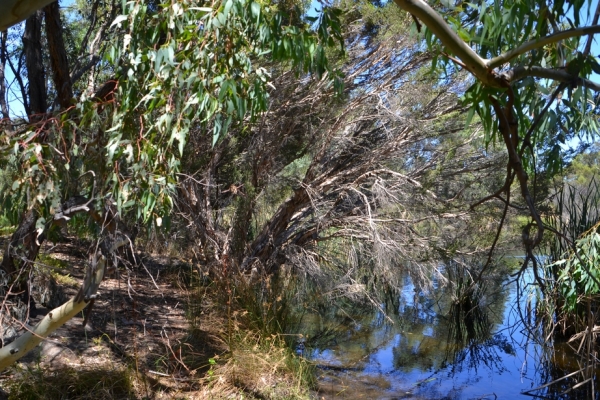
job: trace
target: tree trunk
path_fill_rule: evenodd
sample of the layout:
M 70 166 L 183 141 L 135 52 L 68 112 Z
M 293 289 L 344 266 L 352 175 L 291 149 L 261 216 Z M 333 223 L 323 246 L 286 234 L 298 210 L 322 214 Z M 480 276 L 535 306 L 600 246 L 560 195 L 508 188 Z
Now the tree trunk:
M 297 188 L 292 197 L 279 207 L 279 209 L 271 219 L 269 223 L 265 225 L 260 233 L 251 245 L 251 251 L 242 264 L 241 270 L 246 271 L 252 268 L 255 262 L 259 262 L 268 274 L 274 272 L 276 265 L 270 265 L 268 262 L 274 254 L 284 243 L 286 239 L 284 234 L 293 218 L 296 213 L 310 203 L 310 198 L 307 192 L 304 188 Z
M 67 56 L 63 39 L 63 34 L 58 1 L 52 3 L 44 8 L 45 16 L 45 25 L 54 84 L 57 94 L 57 99 L 58 103 L 62 109 L 66 109 L 70 107 L 73 96 L 72 87 Z
M 47 95 L 45 81 L 45 75 L 41 42 L 41 28 L 43 13 L 41 10 L 36 12 L 26 20 L 24 35 L 22 39 L 25 53 L 25 60 L 29 85 L 29 110 L 26 110 L 30 117 L 30 121 L 33 122 L 40 119 L 40 114 L 44 114 L 47 110 Z
M 29 294 L 29 268 L 31 267 L 39 252 L 40 244 L 37 237 L 36 226 L 38 215 L 36 211 L 32 209 L 26 212 L 17 229 L 12 236 L 5 250 L 1 267 L 9 276 L 9 282 L 14 282 L 13 286 L 11 290 L 13 294 L 18 293 L 22 298 L 24 304 L 29 304 L 30 313 L 35 317 L 35 303 Z
M 2 118 L 7 119 L 9 118 L 9 112 L 6 95 L 6 87 L 5 70 L 7 58 L 7 31 L 0 32 L 0 109 L 2 113 Z

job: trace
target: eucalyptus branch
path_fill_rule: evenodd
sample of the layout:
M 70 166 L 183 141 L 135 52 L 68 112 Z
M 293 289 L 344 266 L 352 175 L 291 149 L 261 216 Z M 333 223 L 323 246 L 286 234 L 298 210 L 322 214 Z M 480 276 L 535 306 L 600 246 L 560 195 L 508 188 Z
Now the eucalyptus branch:
M 498 67 L 516 57 L 535 49 L 563 40 L 574 37 L 589 35 L 600 33 L 600 25 L 595 25 L 591 26 L 571 29 L 540 38 L 535 39 L 527 42 L 518 47 L 498 56 L 486 61 L 487 67 L 491 69 Z
M 600 92 L 600 84 L 597 83 L 590 80 L 574 76 L 564 69 L 552 69 L 535 66 L 519 66 L 501 75 L 507 82 L 515 82 L 527 77 L 534 77 L 554 80 L 559 82 L 570 83 L 584 86 L 597 92 Z
M 514 180 L 515 174 L 509 163 L 507 174 L 504 185 L 494 193 L 483 198 L 474 203 L 470 206 L 470 210 L 474 210 L 476 208 L 480 205 L 486 202 L 495 198 L 499 199 L 506 204 L 509 205 L 509 201 L 506 200 L 501 197 L 501 193 L 507 193 L 507 199 L 510 192 L 510 186 Z
M 489 71 L 485 60 L 480 57 L 471 47 L 460 38 L 436 11 L 432 8 L 423 0 L 393 0 L 401 9 L 407 11 L 420 20 L 431 30 L 442 43 L 448 51 L 459 57 L 467 70 L 468 70 L 486 85 L 494 87 L 500 87 L 500 85 Z
M 518 180 L 521 190 L 521 194 L 529 209 L 531 216 L 537 224 L 537 234 L 535 238 L 523 237 L 523 243 L 528 251 L 535 247 L 541 242 L 544 231 L 544 226 L 529 191 L 527 183 L 528 177 L 523 167 L 521 159 L 516 148 L 512 145 L 511 138 L 511 120 L 510 115 L 511 109 L 507 107 L 507 111 L 505 112 L 499 102 L 494 97 L 490 96 L 489 98 L 499 121 L 499 129 L 505 142 L 509 157 L 510 164 Z M 509 86 L 509 99 L 515 95 Z M 509 104 L 513 101 L 510 99 Z
M 522 157 L 527 147 L 531 147 L 531 138 L 533 134 L 542 121 L 543 117 L 547 112 L 552 104 L 553 104 L 559 93 L 560 93 L 567 87 L 567 83 L 563 82 L 557 87 L 553 93 L 542 111 L 538 113 L 535 119 L 525 135 L 521 144 L 521 148 L 517 150 L 519 150 L 519 156 Z M 533 155 L 533 148 L 531 151 Z

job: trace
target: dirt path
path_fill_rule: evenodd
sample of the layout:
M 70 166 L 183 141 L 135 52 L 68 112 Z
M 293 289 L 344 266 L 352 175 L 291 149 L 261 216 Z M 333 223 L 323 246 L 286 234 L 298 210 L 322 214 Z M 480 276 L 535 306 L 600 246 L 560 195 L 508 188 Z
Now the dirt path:
M 187 348 L 184 344 L 189 337 L 189 325 L 186 315 L 187 293 L 179 273 L 181 269 L 172 267 L 173 263 L 168 259 L 138 254 L 140 264 L 128 271 L 122 268 L 119 273 L 105 279 L 100 287 L 99 296 L 95 301 L 87 326 L 83 327 L 83 315 L 72 319 L 52 334 L 35 349 L 20 361 L 21 366 L 54 370 L 67 367 L 78 369 L 96 368 L 109 370 L 121 367 L 125 367 L 147 377 L 146 381 L 150 383 L 153 398 L 157 392 L 168 394 L 167 398 L 190 385 L 180 384 L 190 375 L 184 362 Z M 83 278 L 86 259 L 78 247 L 62 244 L 52 248 L 46 247 L 41 253 L 40 266 L 57 270 L 64 278 L 60 284 L 61 295 L 65 300 L 75 295 L 79 289 Z M 30 319 L 30 325 L 35 325 L 49 310 L 38 305 L 38 317 Z M 11 378 L 15 373 L 14 367 L 4 374 L 1 379 Z M 197 356 L 201 358 L 200 349 L 193 348 Z M 60 266 L 48 266 L 57 259 Z M 207 354 L 207 358 L 214 354 Z

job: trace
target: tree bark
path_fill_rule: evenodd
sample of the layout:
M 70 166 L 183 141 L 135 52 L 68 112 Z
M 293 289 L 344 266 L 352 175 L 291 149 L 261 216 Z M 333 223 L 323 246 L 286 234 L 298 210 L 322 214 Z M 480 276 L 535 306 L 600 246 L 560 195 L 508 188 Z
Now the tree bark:
M 0 32 L 0 109 L 2 113 L 2 118 L 7 119 L 9 118 L 9 110 L 7 102 L 6 93 L 6 87 L 5 70 L 7 58 L 7 31 Z
M 27 110 L 31 123 L 40 119 L 39 114 L 44 114 L 47 110 L 47 98 L 41 41 L 41 27 L 43 15 L 43 11 L 36 11 L 32 16 L 27 19 L 25 26 L 25 31 L 22 39 L 24 47 L 28 80 L 29 82 L 29 110 Z
M 268 264 L 269 260 L 277 249 L 283 244 L 282 235 L 285 232 L 297 211 L 300 210 L 310 203 L 310 197 L 304 188 L 300 188 L 295 191 L 293 196 L 283 204 L 279 208 L 268 224 L 265 225 L 260 233 L 251 245 L 251 251 L 242 264 L 241 270 L 246 271 L 252 268 L 255 262 L 259 262 L 268 274 L 274 272 L 274 266 Z
M 72 87 L 69 71 L 68 61 L 63 38 L 62 26 L 58 1 L 57 0 L 44 8 L 45 16 L 45 25 L 49 51 L 50 60 L 53 76 L 53 80 L 57 94 L 58 103 L 62 109 L 66 109 L 70 107 L 73 96 Z
M 88 305 L 87 301 L 78 301 L 71 299 L 66 303 L 59 307 L 49 312 L 33 329 L 27 331 L 13 342 L 0 349 L 0 371 L 4 370 L 25 355 L 50 334 L 79 313 Z

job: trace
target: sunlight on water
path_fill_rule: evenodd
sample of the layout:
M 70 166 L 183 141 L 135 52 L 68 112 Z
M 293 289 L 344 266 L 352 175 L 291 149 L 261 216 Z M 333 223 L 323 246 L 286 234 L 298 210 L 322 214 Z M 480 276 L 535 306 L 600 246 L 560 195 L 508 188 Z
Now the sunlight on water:
M 319 399 L 529 399 L 533 397 L 522 393 L 578 369 L 576 360 L 557 345 L 554 354 L 560 356 L 563 365 L 547 362 L 549 351 L 533 341 L 522 320 L 535 318 L 532 306 L 527 307 L 527 301 L 533 297 L 524 292 L 518 297 L 515 283 L 502 282 L 495 285 L 482 300 L 485 314 L 469 316 L 473 323 L 465 325 L 464 331 L 458 330 L 453 323 L 457 323 L 449 313 L 451 306 L 450 295 L 441 291 L 430 298 L 418 292 L 407 277 L 399 302 L 393 325 L 385 322 L 381 312 L 355 312 L 350 305 L 325 322 L 331 324 L 329 335 L 316 342 L 307 355 L 319 366 L 320 376 Z M 542 389 L 534 394 L 550 395 L 549 389 Z M 533 277 L 529 276 L 524 279 L 531 281 Z

